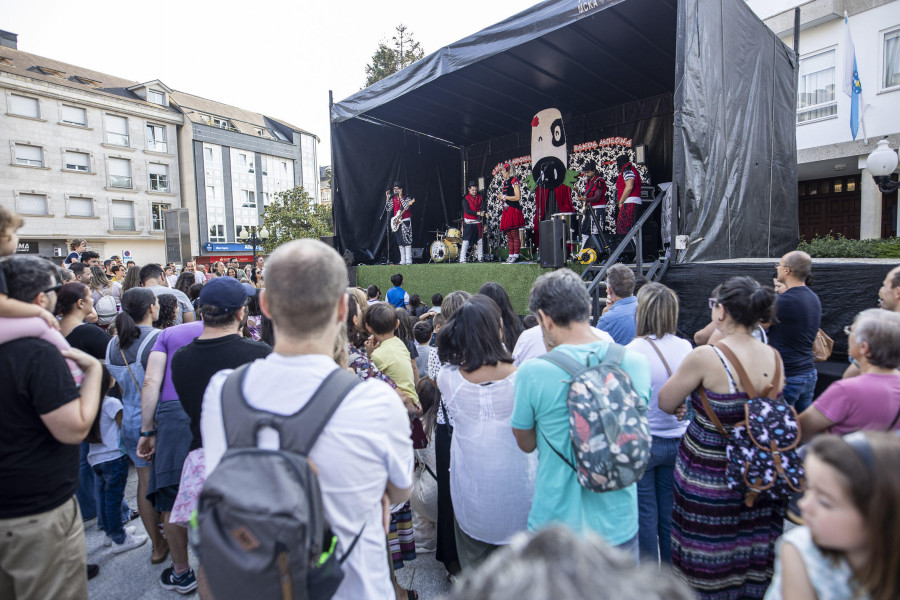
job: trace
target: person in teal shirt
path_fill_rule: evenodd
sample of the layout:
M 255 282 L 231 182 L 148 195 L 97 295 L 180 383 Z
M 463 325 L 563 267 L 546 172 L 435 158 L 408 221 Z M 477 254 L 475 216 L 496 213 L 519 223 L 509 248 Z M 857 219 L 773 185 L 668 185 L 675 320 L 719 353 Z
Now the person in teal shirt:
M 569 418 L 566 398 L 568 390 L 567 376 L 561 368 L 547 361 L 534 359 L 520 365 L 515 384 L 515 405 L 510 423 L 519 446 L 525 452 L 539 451 L 539 459 L 533 501 L 527 524 L 530 531 L 535 531 L 551 524 L 565 524 L 577 532 L 593 531 L 611 545 L 620 547 L 637 557 L 638 510 L 636 484 L 616 491 L 599 493 L 583 488 L 578 482 L 576 472 L 560 458 L 554 450 L 562 452 L 573 465 L 575 458 L 569 433 Z M 529 308 L 538 319 L 548 349 L 562 352 L 584 364 L 595 364 L 604 357 L 611 343 L 599 341 L 590 326 L 590 300 L 583 282 L 573 271 L 562 269 L 542 276 L 535 282 L 529 297 Z M 631 378 L 633 386 L 645 404 L 649 403 L 651 388 L 649 364 L 644 356 L 627 349 L 621 367 Z

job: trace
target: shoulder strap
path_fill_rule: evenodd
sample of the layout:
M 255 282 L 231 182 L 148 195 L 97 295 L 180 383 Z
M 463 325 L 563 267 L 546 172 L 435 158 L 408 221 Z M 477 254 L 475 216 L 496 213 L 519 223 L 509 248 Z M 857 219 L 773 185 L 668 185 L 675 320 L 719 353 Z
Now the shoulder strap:
M 539 358 L 549 362 L 561 368 L 568 374 L 573 377 L 585 369 L 587 367 L 576 360 L 561 352 L 557 351 L 551 351 L 539 357 Z
M 669 366 L 665 358 L 661 352 L 656 344 L 648 337 L 642 338 L 649 343 L 656 353 L 660 359 L 670 378 L 672 375 L 672 371 Z
M 142 392 L 142 386 L 139 385 L 131 369 L 123 350 L 121 346 L 121 339 L 119 338 L 118 348 L 124 364 L 127 369 L 138 392 Z M 154 331 L 147 335 L 138 348 L 137 355 L 137 360 L 140 361 L 144 349 L 148 343 L 154 341 L 157 336 L 161 331 L 154 329 Z M 107 347 L 107 355 L 106 360 L 109 364 L 109 349 L 111 346 L 111 342 Z
M 279 432 L 280 449 L 293 451 L 307 456 L 329 420 L 349 392 L 360 382 L 360 378 L 338 367 L 328 375 L 303 408 L 291 415 L 280 415 L 252 408 L 246 402 L 242 387 L 250 362 L 236 369 L 227 377 L 222 390 L 222 409 L 227 445 L 231 447 L 256 447 L 258 430 L 264 427 L 271 427 Z
M 702 386 L 698 386 L 698 390 L 702 405 L 707 415 L 721 435 L 727 437 L 727 433 L 717 415 L 710 405 L 708 398 Z
M 732 364 L 737 372 L 744 388 L 749 397 L 766 397 L 772 399 L 776 399 L 778 392 L 778 383 L 780 382 L 782 370 L 782 360 L 780 354 L 776 349 L 772 348 L 775 360 L 775 370 L 771 382 L 764 387 L 759 393 L 750 382 L 749 376 L 736 356 L 725 344 L 720 342 L 713 345 L 717 348 L 720 349 Z
M 721 351 L 736 370 L 745 392 L 751 398 L 760 397 L 756 389 L 753 385 L 746 371 L 741 363 L 731 349 L 724 343 L 720 342 L 713 345 Z

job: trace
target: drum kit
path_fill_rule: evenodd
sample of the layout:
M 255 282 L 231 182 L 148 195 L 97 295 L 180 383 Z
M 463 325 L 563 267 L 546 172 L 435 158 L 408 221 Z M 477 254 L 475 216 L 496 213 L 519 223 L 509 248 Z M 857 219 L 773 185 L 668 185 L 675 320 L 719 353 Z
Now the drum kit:
M 436 240 L 430 245 L 430 253 L 431 261 L 435 263 L 443 263 L 458 262 L 460 257 L 460 247 L 462 243 L 462 232 L 455 227 L 450 227 L 445 230 L 430 231 L 436 235 Z M 581 247 L 579 214 L 573 212 L 552 213 L 551 219 L 561 221 L 566 224 L 564 228 L 565 234 L 564 242 L 567 250 L 568 259 L 580 261 L 585 260 L 589 256 L 582 256 Z M 531 240 L 525 228 L 519 231 L 523 249 L 530 246 Z M 594 261 L 598 253 L 594 252 Z
M 460 230 L 451 226 L 445 231 L 431 231 L 437 235 L 437 240 L 431 244 L 430 251 L 431 260 L 436 263 L 451 262 L 457 261 L 459 257 L 460 245 L 462 242 L 462 234 Z

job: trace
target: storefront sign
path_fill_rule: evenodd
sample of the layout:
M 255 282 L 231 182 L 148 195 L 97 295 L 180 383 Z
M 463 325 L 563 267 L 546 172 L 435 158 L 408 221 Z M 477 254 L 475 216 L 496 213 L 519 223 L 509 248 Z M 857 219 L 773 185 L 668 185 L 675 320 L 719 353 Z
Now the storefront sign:
M 253 252 L 253 246 L 251 245 L 239 243 L 207 243 L 204 248 L 206 252 Z M 257 246 L 257 250 L 261 249 Z
M 19 240 L 16 251 L 17 254 L 39 254 L 39 244 L 37 241 L 25 240 Z

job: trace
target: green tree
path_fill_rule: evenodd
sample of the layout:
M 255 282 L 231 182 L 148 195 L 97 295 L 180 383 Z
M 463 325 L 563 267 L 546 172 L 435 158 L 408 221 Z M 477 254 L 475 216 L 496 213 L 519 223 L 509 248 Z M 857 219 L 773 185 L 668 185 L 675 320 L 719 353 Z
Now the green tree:
M 304 238 L 316 238 L 333 235 L 332 215 L 330 207 L 314 204 L 309 195 L 301 185 L 285 191 L 276 193 L 272 201 L 265 209 L 263 216 L 264 227 L 269 231 L 269 238 L 261 245 L 266 253 L 271 253 L 278 246 L 295 239 Z
M 424 52 L 419 42 L 414 39 L 411 33 L 405 25 L 401 24 L 395 28 L 396 35 L 392 36 L 390 45 L 384 41 L 379 43 L 378 47 L 373 55 L 371 63 L 365 66 L 367 87 L 382 79 L 423 58 Z

